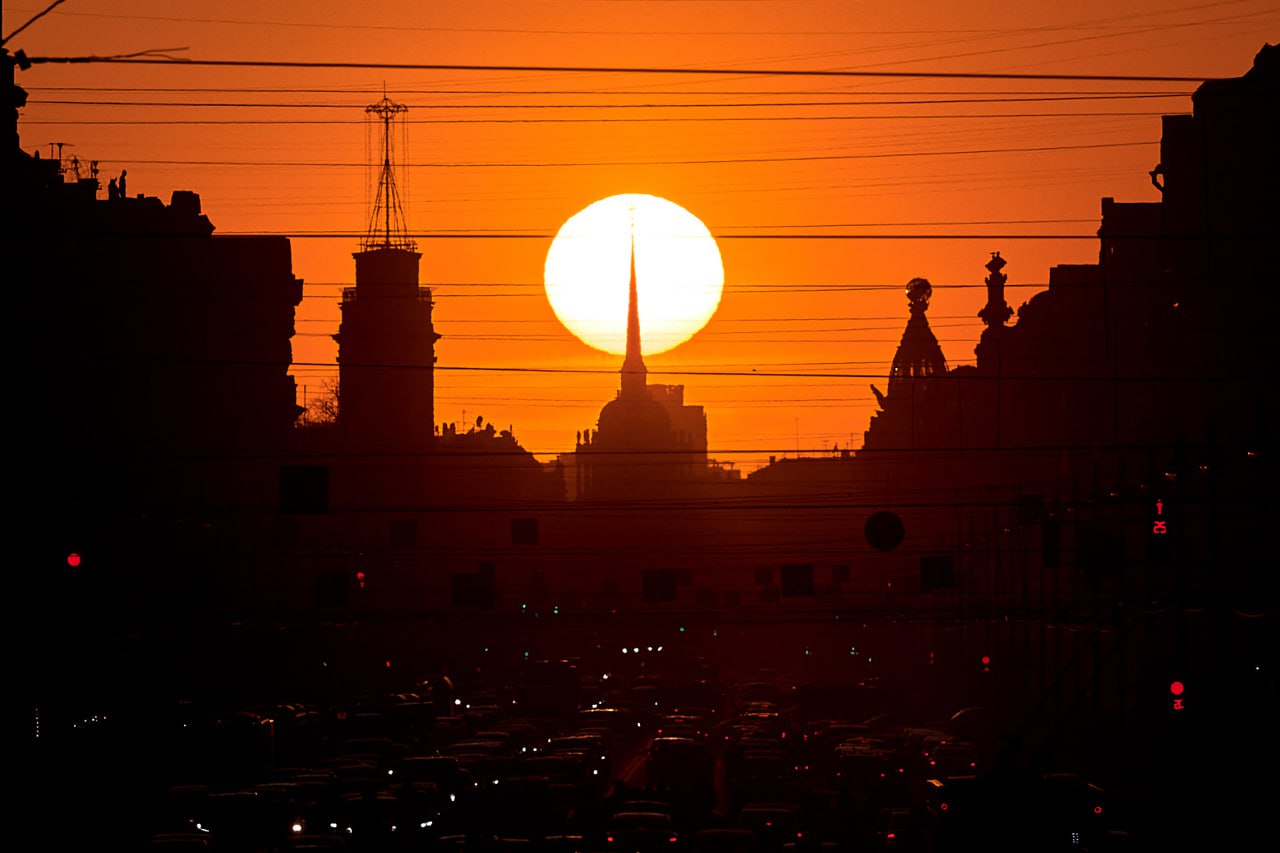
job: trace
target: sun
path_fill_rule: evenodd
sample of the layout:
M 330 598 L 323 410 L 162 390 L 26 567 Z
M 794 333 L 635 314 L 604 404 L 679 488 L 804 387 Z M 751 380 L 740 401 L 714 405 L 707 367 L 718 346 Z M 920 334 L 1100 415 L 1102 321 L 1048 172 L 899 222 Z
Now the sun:
M 646 194 L 621 194 L 598 200 L 568 219 L 559 229 L 546 258 L 544 276 L 546 294 L 559 321 L 577 337 L 596 349 L 621 355 L 625 350 L 632 241 L 634 237 L 638 305 L 643 355 L 665 352 L 692 338 L 712 318 L 719 304 L 724 280 L 723 264 L 714 237 L 696 216 L 669 200 Z

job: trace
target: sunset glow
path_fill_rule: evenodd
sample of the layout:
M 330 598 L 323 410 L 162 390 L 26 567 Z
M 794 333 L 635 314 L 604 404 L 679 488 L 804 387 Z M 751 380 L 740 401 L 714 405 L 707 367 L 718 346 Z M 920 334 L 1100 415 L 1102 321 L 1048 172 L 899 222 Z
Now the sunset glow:
M 677 204 L 651 195 L 625 194 L 599 200 L 573 216 L 560 228 L 547 256 L 545 268 L 546 293 L 558 319 L 581 340 L 593 347 L 616 354 L 624 352 L 631 250 L 634 233 L 639 311 L 644 354 L 664 352 L 688 340 L 708 323 L 719 305 L 725 274 L 716 242 L 702 221 Z

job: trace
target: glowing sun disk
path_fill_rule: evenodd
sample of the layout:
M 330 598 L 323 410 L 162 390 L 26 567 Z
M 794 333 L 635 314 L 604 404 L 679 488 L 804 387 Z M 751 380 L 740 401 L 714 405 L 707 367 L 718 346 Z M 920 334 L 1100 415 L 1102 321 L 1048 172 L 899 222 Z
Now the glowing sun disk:
M 621 355 L 625 347 L 632 241 L 634 236 L 638 304 L 643 354 L 664 352 L 688 340 L 708 323 L 719 305 L 724 279 L 721 257 L 713 236 L 698 218 L 673 202 L 647 194 L 615 195 L 593 203 L 567 220 L 558 232 L 546 257 L 544 276 L 546 293 L 557 317 L 573 334 L 594 348 Z

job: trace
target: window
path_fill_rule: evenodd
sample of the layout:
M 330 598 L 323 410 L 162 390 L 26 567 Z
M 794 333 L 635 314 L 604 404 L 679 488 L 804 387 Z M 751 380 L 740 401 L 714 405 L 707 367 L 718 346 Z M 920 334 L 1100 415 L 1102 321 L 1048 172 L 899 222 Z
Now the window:
M 389 525 L 389 540 L 392 548 L 412 548 L 417 546 L 417 521 L 413 519 L 393 519 Z
M 644 571 L 642 579 L 643 593 L 644 600 L 648 602 L 668 602 L 675 601 L 677 596 L 677 582 L 676 571 L 669 569 L 652 569 Z
M 535 518 L 512 518 L 511 523 L 511 543 L 517 545 L 537 545 L 539 541 L 539 520 Z
M 948 589 L 954 587 L 954 558 L 950 555 L 931 555 L 920 558 L 920 590 L 926 592 L 938 589 Z
M 350 580 L 347 572 L 326 572 L 315 576 L 315 606 L 320 609 L 349 607 L 350 602 Z
M 286 465 L 279 468 L 279 512 L 286 514 L 320 514 L 327 513 L 329 509 L 329 466 L 309 465 Z
M 814 566 L 810 564 L 790 564 L 781 566 L 780 579 L 780 594 L 785 597 L 792 596 L 807 596 L 814 595 Z

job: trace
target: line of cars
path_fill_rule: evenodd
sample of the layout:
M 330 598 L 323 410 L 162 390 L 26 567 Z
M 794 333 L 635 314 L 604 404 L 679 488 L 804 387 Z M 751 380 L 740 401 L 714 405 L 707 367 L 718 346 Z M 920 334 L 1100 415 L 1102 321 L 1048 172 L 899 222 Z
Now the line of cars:
M 958 850 L 981 841 L 984 822 L 1000 819 L 1000 791 L 990 788 L 991 744 L 950 720 L 924 725 L 879 711 L 894 704 L 869 683 L 833 702 L 812 701 L 812 685 L 793 685 L 778 676 L 721 687 L 709 671 L 584 673 L 567 661 L 531 663 L 518 678 L 473 677 L 458 684 L 420 684 L 408 691 L 325 705 L 271 705 L 188 715 L 165 742 L 172 759 L 158 766 L 159 794 L 138 804 L 147 810 L 151 850 L 229 853 L 298 850 L 409 851 L 452 850 L 645 853 L 796 853 L 835 850 Z M 1105 835 L 1101 791 L 1071 776 L 1034 785 L 1039 794 L 1023 806 L 1083 850 Z

